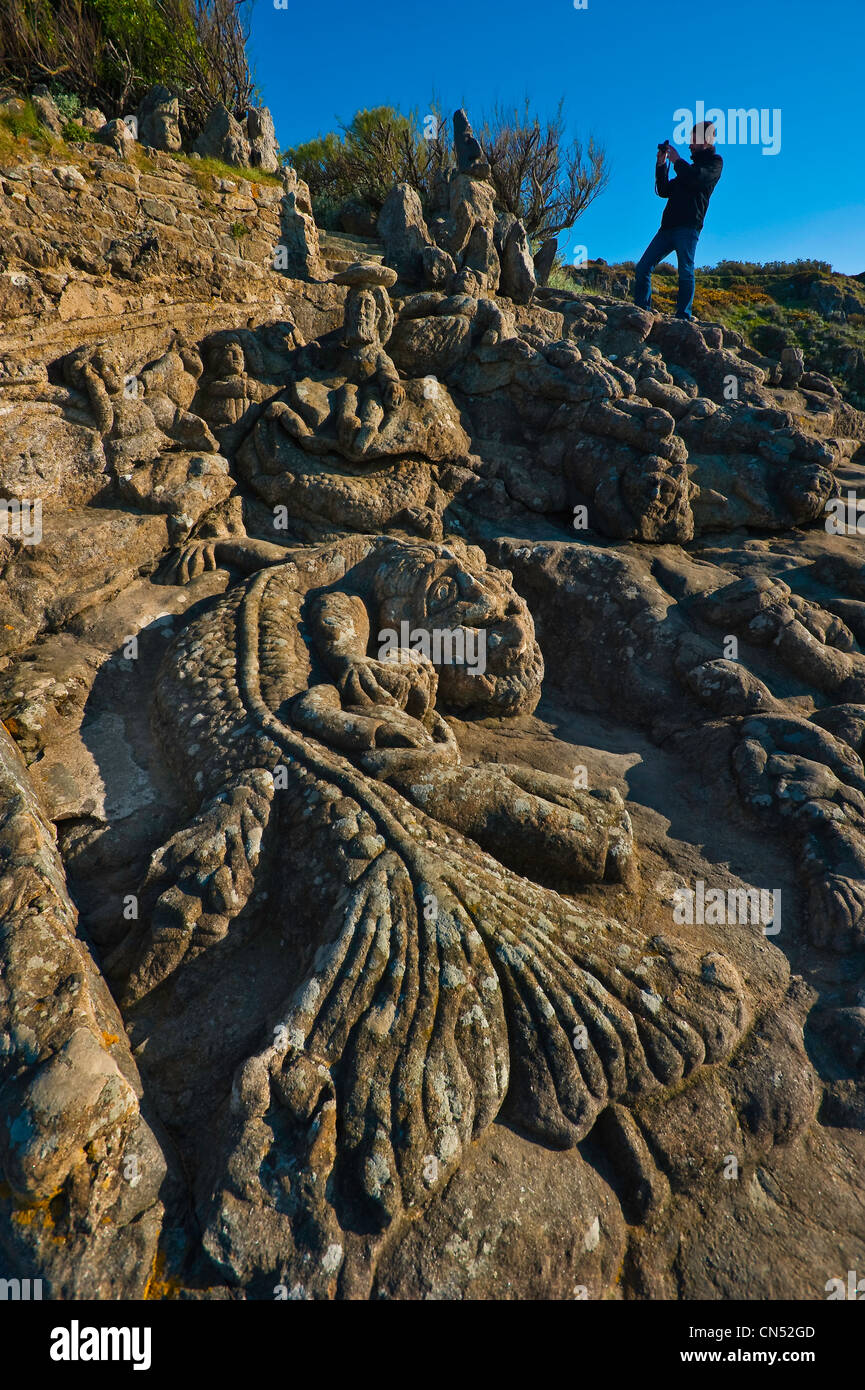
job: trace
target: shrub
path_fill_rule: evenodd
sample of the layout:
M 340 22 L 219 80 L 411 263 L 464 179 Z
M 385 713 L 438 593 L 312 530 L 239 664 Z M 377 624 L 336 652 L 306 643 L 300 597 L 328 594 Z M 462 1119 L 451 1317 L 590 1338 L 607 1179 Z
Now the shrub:
M 19 113 L 3 113 L 0 119 L 6 132 L 14 138 L 37 139 L 45 135 L 45 131 L 39 122 L 32 104 L 29 101 L 25 103 L 23 111 Z
M 350 197 L 363 199 L 377 212 L 395 183 L 406 182 L 418 191 L 425 211 L 429 211 L 439 178 L 455 166 L 449 122 L 434 103 L 422 122 L 416 111 L 405 115 L 387 106 L 357 112 L 348 125 L 288 150 L 284 157 L 306 183 L 322 212 Z M 606 154 L 591 138 L 585 148 L 578 140 L 566 144 L 561 104 L 554 119 L 544 123 L 531 115 L 527 103 L 522 112 L 497 108 L 476 133 L 489 162 L 498 207 L 521 218 L 531 240 L 537 243 L 572 225 L 607 183 Z
M 317 226 L 329 232 L 337 232 L 341 230 L 340 215 L 344 200 L 335 198 L 327 194 L 312 196 L 312 206 L 314 218 Z
M 190 131 L 200 129 L 211 106 L 219 100 L 238 116 L 244 115 L 255 89 L 246 54 L 250 0 L 102 0 L 4 0 L 0 12 L 0 78 L 24 91 L 36 80 L 47 80 L 63 117 L 74 122 L 85 104 L 97 105 L 108 113 L 121 114 L 138 103 L 148 87 L 160 82 L 181 97 L 182 119 Z
M 425 139 L 416 114 L 404 116 L 391 107 L 384 106 L 357 112 L 348 126 L 341 127 L 342 135 L 330 132 L 287 151 L 284 158 L 309 186 L 311 195 L 325 211 L 332 205 L 337 206 L 351 197 L 363 199 L 378 211 L 395 183 L 408 181 L 426 200 L 437 169 L 446 167 L 447 156 L 442 141 Z
M 591 136 L 585 147 L 579 139 L 566 144 L 562 101 L 553 118 L 543 123 L 531 114 L 527 100 L 521 112 L 498 106 L 478 131 L 478 137 L 489 162 L 498 205 L 523 221 L 530 239 L 540 242 L 573 225 L 608 182 L 609 174 L 605 150 Z
M 60 115 L 68 122 L 75 122 L 82 111 L 82 102 L 77 94 L 51 84 L 50 90 L 53 101 Z
M 63 127 L 62 133 L 62 137 L 65 142 L 70 144 L 90 142 L 95 140 L 95 134 L 77 122 L 73 121 L 66 121 Z

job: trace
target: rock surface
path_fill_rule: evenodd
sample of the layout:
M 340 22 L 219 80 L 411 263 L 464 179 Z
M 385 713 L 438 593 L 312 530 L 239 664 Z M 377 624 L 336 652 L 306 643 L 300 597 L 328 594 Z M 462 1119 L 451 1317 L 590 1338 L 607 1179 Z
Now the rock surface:
M 218 103 L 211 110 L 204 128 L 193 143 L 193 151 L 205 158 L 213 158 L 229 164 L 249 166 L 251 161 L 251 149 L 247 130 L 222 104 Z
M 272 115 L 267 107 L 249 109 L 247 113 L 246 122 L 250 151 L 250 167 L 261 169 L 265 172 L 276 172 L 279 166 L 279 150 Z
M 180 151 L 182 144 L 180 126 L 180 103 L 178 98 L 163 86 L 154 85 L 145 95 L 137 110 L 138 138 L 142 144 L 166 152 Z
M 865 486 L 865 418 L 782 343 L 767 357 L 721 325 L 676 323 L 614 297 L 549 289 L 518 222 L 498 216 L 484 155 L 463 113 L 456 123 L 458 166 L 427 222 L 404 188 L 393 192 L 374 239 L 318 235 L 306 185 L 202 180 L 155 148 L 146 169 L 95 146 L 68 163 L 2 168 L 3 324 L 0 340 L 0 903 L 0 1248 L 8 1277 L 42 1277 L 50 1298 L 819 1298 L 861 1251 L 865 1106 L 865 610 L 861 533 L 842 499 Z M 218 118 L 211 136 L 265 141 L 269 130 Z

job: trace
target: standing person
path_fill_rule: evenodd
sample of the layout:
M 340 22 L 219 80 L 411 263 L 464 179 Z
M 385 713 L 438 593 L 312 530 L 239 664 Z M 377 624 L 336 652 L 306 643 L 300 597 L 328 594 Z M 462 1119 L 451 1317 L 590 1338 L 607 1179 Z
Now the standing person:
M 658 147 L 655 187 L 659 196 L 667 200 L 660 227 L 635 268 L 634 302 L 642 308 L 651 309 L 652 271 L 671 251 L 676 250 L 678 271 L 678 291 L 675 315 L 690 321 L 695 288 L 694 264 L 697 245 L 711 194 L 721 175 L 723 160 L 714 150 L 715 128 L 711 122 L 703 122 L 693 127 L 690 138 L 691 164 L 684 160 L 668 140 Z M 667 162 L 675 164 L 675 177 L 669 178 Z

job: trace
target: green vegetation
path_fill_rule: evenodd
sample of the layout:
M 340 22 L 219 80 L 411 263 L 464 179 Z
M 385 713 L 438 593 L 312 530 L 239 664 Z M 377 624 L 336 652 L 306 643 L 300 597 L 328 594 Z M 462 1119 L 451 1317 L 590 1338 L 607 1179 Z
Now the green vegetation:
M 417 191 L 426 214 L 435 204 L 436 186 L 441 176 L 455 166 L 450 121 L 433 101 L 427 114 L 404 114 L 389 105 L 357 112 L 348 125 L 288 150 L 284 157 L 310 187 L 317 222 L 336 230 L 342 203 L 359 201 L 377 214 L 394 183 L 407 182 Z M 585 147 L 578 141 L 566 142 L 562 105 L 553 119 L 543 122 L 525 105 L 522 111 L 498 107 L 475 132 L 490 165 L 498 208 L 522 219 L 535 245 L 574 223 L 607 183 L 608 174 L 605 151 L 591 138 Z
M 62 137 L 67 144 L 83 143 L 95 141 L 96 137 L 94 132 L 77 122 L 69 120 L 65 122 L 63 129 Z
M 45 155 L 50 154 L 60 143 L 39 122 L 32 104 L 27 101 L 21 114 L 6 112 L 0 113 L 0 161 L 6 164 L 13 164 L 30 157 L 33 152 Z
M 317 223 L 335 230 L 338 224 L 338 209 L 345 200 L 361 201 L 377 213 L 395 182 L 407 182 L 417 190 L 426 204 L 436 175 L 449 165 L 449 152 L 440 138 L 425 139 L 423 127 L 416 112 L 404 116 L 389 105 L 357 112 L 349 124 L 341 127 L 342 134 L 331 132 L 286 151 L 284 158 L 309 186 Z M 433 128 L 438 130 L 441 123 L 439 113 L 433 113 Z
M 214 158 L 194 158 L 184 153 L 178 153 L 171 156 L 175 161 L 185 164 L 195 181 L 202 190 L 211 190 L 216 179 L 229 179 L 235 182 L 244 179 L 254 184 L 281 185 L 282 180 L 280 174 L 267 173 L 261 170 L 228 164 Z
M 5 132 L 15 140 L 39 140 L 45 133 L 44 129 L 39 122 L 34 107 L 30 101 L 25 101 L 23 110 L 19 113 L 7 112 L 0 113 L 0 122 Z
M 49 85 L 52 97 L 60 115 L 69 123 L 77 123 L 77 119 L 80 115 L 83 108 L 80 98 L 77 94 L 57 85 L 56 81 L 52 81 Z
M 580 293 L 585 292 L 586 286 L 569 273 L 568 269 L 561 264 L 556 264 L 550 272 L 547 282 L 547 287 L 554 289 L 565 290 L 571 293 L 575 292 Z
M 75 122 L 83 105 L 96 105 L 110 117 L 134 109 L 147 89 L 159 82 L 181 99 L 181 118 L 189 133 L 200 131 L 211 105 L 220 100 L 236 116 L 242 116 L 256 91 L 246 55 L 250 0 L 100 0 L 4 0 L 0 12 L 0 78 L 14 89 L 26 93 L 37 81 L 47 82 L 64 118 Z

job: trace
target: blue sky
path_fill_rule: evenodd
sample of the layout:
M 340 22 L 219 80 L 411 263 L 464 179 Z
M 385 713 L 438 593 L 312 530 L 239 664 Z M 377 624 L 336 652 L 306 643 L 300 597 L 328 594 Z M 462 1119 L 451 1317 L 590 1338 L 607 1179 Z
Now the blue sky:
M 653 192 L 653 161 L 658 140 L 673 136 L 676 110 L 754 108 L 767 111 L 766 146 L 781 137 L 777 154 L 763 154 L 761 143 L 718 146 L 725 159 L 724 175 L 713 197 L 698 253 L 698 263 L 711 264 L 722 258 L 762 261 L 815 256 L 850 274 L 865 271 L 865 167 L 861 139 L 865 92 L 865 1 L 854 0 L 734 0 L 706 5 L 662 6 L 644 0 L 587 0 L 586 9 L 575 9 L 573 0 L 445 0 L 302 3 L 298 0 L 255 0 L 251 49 L 259 86 L 273 113 L 282 148 L 334 129 L 360 108 L 387 104 L 426 113 L 433 93 L 447 112 L 462 104 L 475 122 L 498 101 L 519 106 L 527 95 L 540 116 L 551 114 L 563 95 L 569 130 L 585 138 L 591 132 L 608 148 L 611 183 L 559 245 L 566 253 L 583 244 L 590 258 L 637 259 L 659 224 L 662 205 Z

